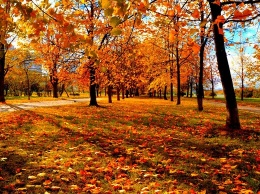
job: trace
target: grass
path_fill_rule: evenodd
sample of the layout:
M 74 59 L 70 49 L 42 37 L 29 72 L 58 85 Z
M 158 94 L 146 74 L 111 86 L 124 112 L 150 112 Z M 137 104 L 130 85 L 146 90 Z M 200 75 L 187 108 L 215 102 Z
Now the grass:
M 215 106 L 208 101 L 204 103 L 204 111 L 199 113 L 196 109 L 196 99 L 183 98 L 182 105 L 178 106 L 173 102 L 157 99 L 131 98 L 108 104 L 106 99 L 98 99 L 100 107 L 91 107 L 83 103 L 78 103 L 68 106 L 52 107 L 18 111 L 10 113 L 1 113 L 0 124 L 0 190 L 4 193 L 118 193 L 221 193 L 257 193 L 260 185 L 260 167 L 259 114 L 240 111 L 241 122 L 243 127 L 241 131 L 232 133 L 224 130 L 225 118 L 225 107 Z
M 6 102 L 10 104 L 24 103 L 31 102 L 48 101 L 52 101 L 64 99 L 70 99 L 85 98 L 89 98 L 89 94 L 88 92 L 82 93 L 81 92 L 79 96 L 74 96 L 70 95 L 68 98 L 64 93 L 61 97 L 57 98 L 53 98 L 52 96 L 46 96 L 38 97 L 35 92 L 34 92 L 30 98 L 30 100 L 28 100 L 28 96 L 6 96 Z

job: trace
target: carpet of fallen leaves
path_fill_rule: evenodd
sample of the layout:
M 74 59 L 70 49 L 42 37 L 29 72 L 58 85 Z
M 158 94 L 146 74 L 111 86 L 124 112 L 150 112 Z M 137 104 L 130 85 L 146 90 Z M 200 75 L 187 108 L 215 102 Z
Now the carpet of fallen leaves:
M 243 130 L 232 133 L 224 129 L 226 113 L 224 107 L 216 107 L 205 101 L 204 111 L 199 113 L 196 109 L 196 100 L 183 99 L 182 105 L 176 106 L 173 102 L 156 99 L 146 99 L 130 98 L 109 104 L 104 100 L 99 99 L 100 107 L 90 107 L 86 104 L 75 103 L 75 105 L 24 110 L 8 113 L 1 113 L 0 122 L 0 191 L 5 194 L 10 193 L 102 193 L 106 194 L 115 193 L 155 193 L 159 194 L 188 193 L 222 193 L 259 193 L 260 183 L 260 149 L 259 133 L 260 119 L 259 115 L 241 110 L 240 114 Z

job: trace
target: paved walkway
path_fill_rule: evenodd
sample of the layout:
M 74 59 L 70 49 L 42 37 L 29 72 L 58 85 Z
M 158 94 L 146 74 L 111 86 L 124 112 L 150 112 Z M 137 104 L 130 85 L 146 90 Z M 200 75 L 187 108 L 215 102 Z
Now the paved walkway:
M 79 102 L 89 102 L 89 98 L 85 98 L 81 99 L 70 99 L 62 100 L 52 101 L 48 101 L 30 102 L 26 103 L 12 104 L 0 104 L 0 112 L 10 112 L 18 110 L 24 110 L 38 107 L 42 107 L 59 106 L 73 104 Z
M 254 107 L 250 106 L 238 105 L 238 109 L 241 110 L 247 111 L 251 112 L 258 113 L 260 114 L 260 107 Z M 226 105 L 225 103 L 219 102 L 206 102 L 209 103 L 213 103 L 217 106 L 221 106 L 225 107 Z

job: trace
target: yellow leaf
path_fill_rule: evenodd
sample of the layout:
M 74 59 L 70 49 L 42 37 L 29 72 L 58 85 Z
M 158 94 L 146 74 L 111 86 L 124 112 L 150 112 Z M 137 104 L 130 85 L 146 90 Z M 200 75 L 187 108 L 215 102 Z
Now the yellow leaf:
M 117 28 L 113 28 L 111 31 L 111 34 L 115 36 L 117 36 L 121 34 L 123 32 L 121 30 Z
M 121 22 L 120 18 L 116 16 L 115 16 L 111 18 L 110 21 L 110 25 L 114 28 L 120 24 Z
M 196 173 L 191 173 L 192 178 L 193 177 L 197 177 L 199 175 Z
M 106 9 L 109 8 L 110 4 L 110 1 L 108 0 L 101 0 L 101 4 L 102 8 Z
M 200 27 L 203 27 L 201 28 L 205 27 L 206 23 L 207 25 L 207 20 L 206 19 L 204 20 L 200 23 Z
M 112 16 L 114 9 L 112 8 L 108 8 L 107 10 L 106 8 L 104 12 L 105 16 Z

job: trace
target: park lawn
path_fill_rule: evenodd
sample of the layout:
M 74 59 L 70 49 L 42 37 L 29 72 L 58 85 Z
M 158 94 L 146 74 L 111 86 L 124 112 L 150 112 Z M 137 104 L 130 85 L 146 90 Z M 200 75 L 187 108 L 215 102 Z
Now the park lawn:
M 226 112 L 224 107 L 219 107 L 207 101 L 204 105 L 204 111 L 199 113 L 196 109 L 196 99 L 182 98 L 182 104 L 178 106 L 173 102 L 158 99 L 130 98 L 108 104 L 106 99 L 98 99 L 100 107 L 90 107 L 85 103 L 77 103 L 68 106 L 41 108 L 0 114 L 0 190 L 4 193 L 124 193 L 212 193 L 259 193 L 260 183 L 260 167 L 259 114 L 251 113 L 247 111 L 240 111 L 240 117 L 243 130 L 232 133 L 224 130 Z
M 55 101 L 63 99 L 72 99 L 85 98 L 89 98 L 89 94 L 88 92 L 82 93 L 76 93 L 80 95 L 78 95 L 72 96 L 74 95 L 69 94 L 69 98 L 66 94 L 67 93 L 63 93 L 63 95 L 58 98 L 54 98 L 51 96 L 43 96 L 39 97 L 35 92 L 30 96 L 30 100 L 28 100 L 28 96 L 7 96 L 5 97 L 6 103 L 11 104 L 27 103 L 32 102 L 49 101 Z

